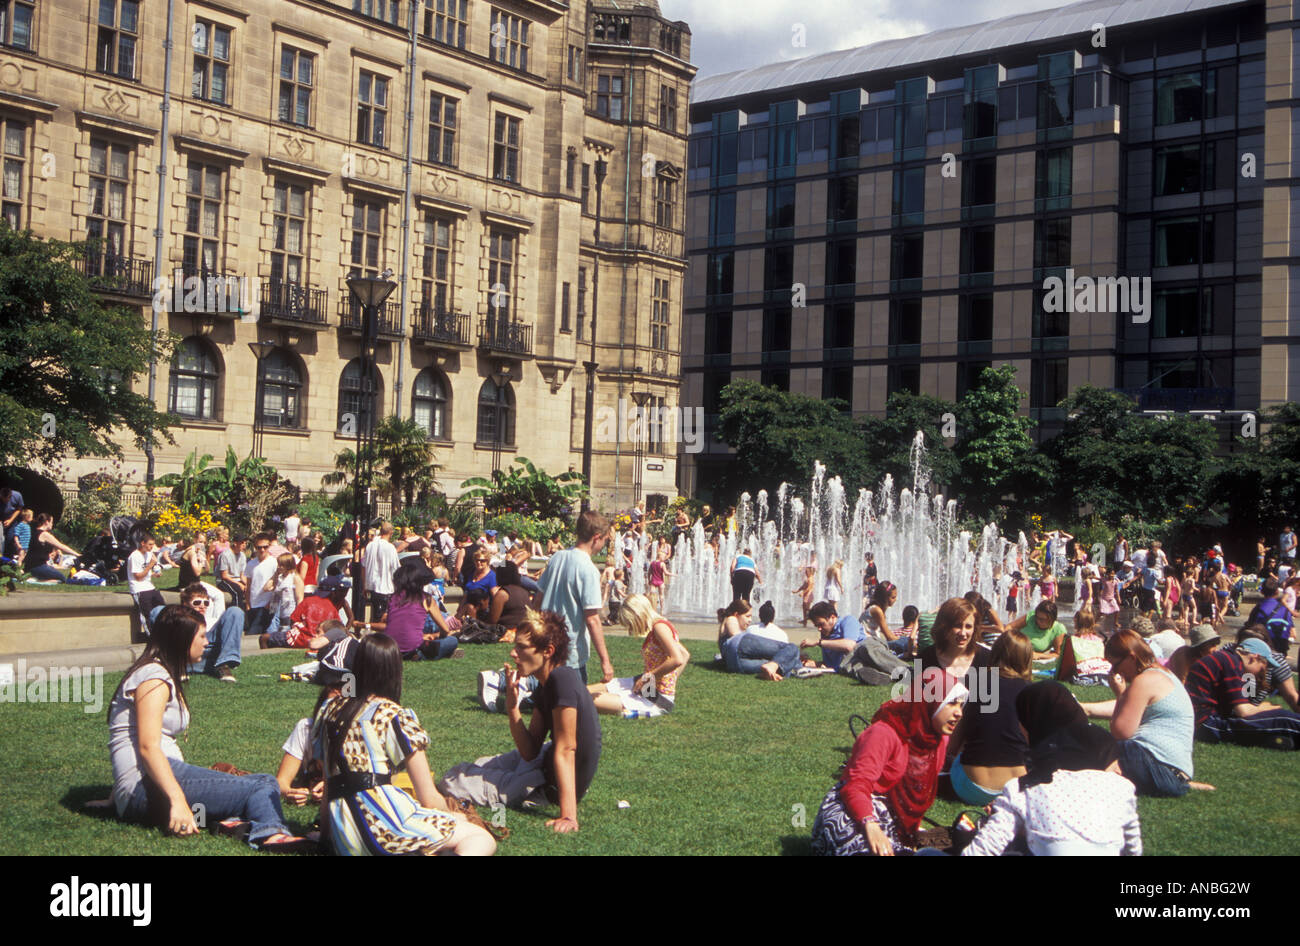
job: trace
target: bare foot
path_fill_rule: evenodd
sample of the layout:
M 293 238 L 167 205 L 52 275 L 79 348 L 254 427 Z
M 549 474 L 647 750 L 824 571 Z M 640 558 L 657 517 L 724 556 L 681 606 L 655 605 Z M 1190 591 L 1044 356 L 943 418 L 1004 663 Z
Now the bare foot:
M 1208 791 L 1212 791 L 1216 790 L 1215 786 L 1205 783 L 1191 781 L 1189 784 L 1189 788 L 1195 790 Z
M 779 672 L 776 664 L 770 662 L 762 665 L 758 674 L 761 679 L 777 682 L 782 680 L 783 678 Z

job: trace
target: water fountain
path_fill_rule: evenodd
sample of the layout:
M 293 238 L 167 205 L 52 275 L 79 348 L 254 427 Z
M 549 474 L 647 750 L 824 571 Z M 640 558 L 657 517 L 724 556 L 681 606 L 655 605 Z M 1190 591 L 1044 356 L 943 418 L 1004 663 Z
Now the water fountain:
M 890 624 L 900 623 L 902 607 L 912 603 L 924 611 L 934 610 L 944 600 L 975 588 L 1002 613 L 1006 597 L 1005 584 L 995 589 L 995 572 L 1005 575 L 1025 568 L 1030 548 L 1022 532 L 1015 542 L 1002 537 L 994 524 L 987 524 L 973 543 L 971 533 L 958 530 L 956 502 L 931 493 L 930 472 L 926 465 L 924 436 L 918 431 L 912 445 L 912 483 L 896 492 L 892 477 L 886 475 L 878 491 L 860 490 L 851 509 L 839 477 L 827 478 L 825 466 L 816 463 L 806 505 L 784 482 L 777 491 L 775 509 L 770 508 L 767 491 L 740 497 L 735 533 L 720 536 L 716 557 L 700 522 L 678 538 L 670 568 L 673 575 L 666 593 L 666 610 L 673 615 L 709 618 L 732 598 L 729 569 L 736 555 L 748 547 L 762 577 L 750 597 L 755 603 L 770 599 L 777 608 L 777 621 L 796 622 L 802 617 L 799 598 L 791 593 L 802 583 L 805 564 L 817 566 L 814 600 L 821 600 L 828 565 L 843 559 L 843 592 L 839 613 L 859 615 L 864 606 L 863 569 L 867 551 L 874 555 L 880 581 L 889 580 L 899 587 L 898 603 L 886 613 Z M 1036 604 L 1040 595 L 1036 589 L 1029 603 Z

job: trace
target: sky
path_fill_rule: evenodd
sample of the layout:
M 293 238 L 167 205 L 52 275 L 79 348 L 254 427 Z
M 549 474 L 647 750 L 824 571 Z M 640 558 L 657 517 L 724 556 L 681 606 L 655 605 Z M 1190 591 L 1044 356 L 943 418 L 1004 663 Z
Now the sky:
M 691 60 L 699 69 L 697 79 L 783 60 L 789 60 L 1026 12 L 1064 6 L 1069 0 L 852 0 L 659 0 L 663 17 L 687 22 L 691 30 Z M 805 43 L 802 47 L 794 45 L 800 34 Z

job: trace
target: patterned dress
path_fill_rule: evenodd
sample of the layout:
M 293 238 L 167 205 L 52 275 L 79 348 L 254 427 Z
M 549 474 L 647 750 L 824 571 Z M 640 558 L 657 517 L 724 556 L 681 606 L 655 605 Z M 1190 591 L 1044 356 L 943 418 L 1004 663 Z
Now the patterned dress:
M 381 784 L 365 790 L 336 796 L 331 791 L 329 803 L 330 834 L 334 852 L 341 855 L 433 854 L 450 839 L 457 823 L 450 813 L 421 807 L 409 793 L 392 784 Z M 324 744 L 327 725 L 339 725 L 348 714 L 351 700 L 339 696 L 323 705 L 313 725 L 313 741 L 317 757 L 326 761 L 328 776 L 340 774 L 340 758 L 348 773 L 390 775 L 402 769 L 409 755 L 428 748 L 429 739 L 413 711 L 385 698 L 371 699 L 347 728 L 341 747 L 333 744 L 327 757 Z
M 840 798 L 840 787 L 838 784 L 829 791 L 817 816 L 812 830 L 812 854 L 823 856 L 873 856 L 874 852 L 867 839 L 863 827 L 854 820 Z M 913 853 L 913 849 L 903 842 L 902 833 L 886 798 L 872 794 L 872 804 L 877 823 L 894 848 L 895 855 Z

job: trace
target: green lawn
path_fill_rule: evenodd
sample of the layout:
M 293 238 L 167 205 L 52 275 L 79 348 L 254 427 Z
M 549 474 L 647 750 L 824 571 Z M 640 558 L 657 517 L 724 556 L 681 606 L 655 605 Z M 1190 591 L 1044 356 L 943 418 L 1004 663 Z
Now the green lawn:
M 814 815 L 851 742 L 846 720 L 853 711 L 869 715 L 887 693 L 834 676 L 773 684 L 713 671 L 710 642 L 687 642 L 696 661 L 679 681 L 678 710 L 668 718 L 632 721 L 603 717 L 604 750 L 597 778 L 580 807 L 580 834 L 557 837 L 543 827 L 546 815 L 506 813 L 512 836 L 499 847 L 502 854 L 805 854 Z M 245 846 L 225 838 L 165 839 L 155 831 L 81 813 L 82 802 L 108 794 L 112 779 L 106 749 L 106 703 L 121 674 L 106 676 L 103 710 L 88 715 L 80 705 L 0 705 L 0 756 L 6 760 L 4 802 L 0 809 L 0 852 L 10 854 L 251 854 Z M 1197 746 L 1197 778 L 1220 788 L 1175 800 L 1139 800 L 1146 852 L 1160 855 L 1288 854 L 1300 820 L 1294 805 L 1294 758 L 1267 750 Z M 302 659 L 297 652 L 251 659 L 240 670 L 234 687 L 203 677 L 189 684 L 194 723 L 182 748 L 187 760 L 202 766 L 226 760 L 253 771 L 275 771 L 281 744 L 296 720 L 310 711 L 316 690 L 307 684 L 280 681 L 277 674 Z M 404 695 L 432 736 L 431 763 L 437 772 L 453 763 L 512 748 L 505 720 L 477 709 L 473 696 L 476 671 L 502 663 L 508 646 L 472 646 L 464 660 L 408 665 Z M 627 674 L 640 664 L 637 643 L 619 636 L 610 641 L 616 668 Z M 946 824 L 962 806 L 939 801 L 931 815 Z M 290 820 L 303 829 L 311 819 L 307 809 L 289 809 Z

